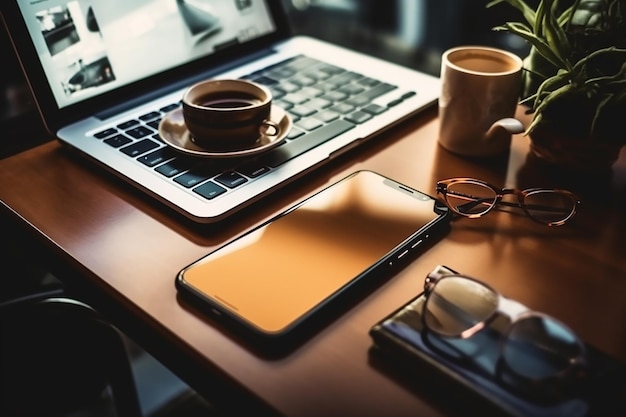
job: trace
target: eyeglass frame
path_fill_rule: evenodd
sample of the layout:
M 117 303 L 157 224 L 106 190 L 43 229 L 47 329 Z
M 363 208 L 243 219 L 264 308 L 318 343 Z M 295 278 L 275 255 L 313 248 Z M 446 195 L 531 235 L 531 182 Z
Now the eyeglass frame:
M 543 225 L 552 226 L 561 226 L 574 217 L 581 202 L 578 196 L 569 190 L 554 188 L 531 188 L 522 190 L 515 188 L 499 188 L 483 180 L 467 177 L 456 177 L 437 181 L 436 190 L 437 194 L 442 194 L 444 202 L 455 213 L 468 218 L 479 218 L 487 214 L 498 205 L 509 207 L 521 208 L 531 220 Z M 483 186 L 492 190 L 496 196 L 494 200 L 487 209 L 479 213 L 468 214 L 460 211 L 452 204 L 448 200 L 448 188 L 451 184 L 462 182 Z M 534 217 L 529 211 L 524 201 L 526 197 L 538 192 L 549 192 L 556 193 L 568 196 L 574 202 L 571 212 L 563 219 L 557 221 L 549 222 L 542 221 Z M 517 203 L 510 202 L 501 200 L 505 195 L 514 195 L 519 199 Z M 486 203 L 477 201 L 478 205 Z M 463 197 L 461 194 L 457 196 Z
M 509 322 L 500 337 L 498 351 L 503 352 L 503 346 L 515 323 L 529 317 L 538 317 L 552 320 L 569 332 L 574 338 L 580 349 L 579 355 L 569 359 L 569 366 L 549 378 L 538 380 L 532 382 L 541 382 L 554 379 L 565 380 L 569 378 L 582 378 L 587 375 L 588 369 L 587 350 L 585 344 L 575 332 L 559 320 L 545 313 L 533 310 L 514 300 L 504 296 L 487 283 L 477 279 L 460 273 L 444 265 L 438 265 L 425 277 L 424 288 L 424 301 L 422 307 L 421 321 L 424 329 L 440 337 L 447 338 L 453 338 L 468 339 L 489 326 L 498 317 L 504 315 Z M 497 306 L 489 317 L 465 330 L 456 336 L 445 335 L 430 327 L 426 319 L 426 313 L 429 296 L 438 282 L 451 277 L 462 278 L 477 283 L 489 290 L 498 297 Z M 501 353 L 498 361 L 506 361 Z M 512 372 L 517 372 L 508 365 Z

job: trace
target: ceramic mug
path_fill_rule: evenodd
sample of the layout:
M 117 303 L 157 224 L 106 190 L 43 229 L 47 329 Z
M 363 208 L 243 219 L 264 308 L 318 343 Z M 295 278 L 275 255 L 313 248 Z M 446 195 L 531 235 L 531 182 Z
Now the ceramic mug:
M 272 105 L 272 94 L 267 87 L 250 81 L 239 79 L 219 79 L 202 81 L 187 88 L 183 95 L 182 104 L 182 111 L 186 126 L 191 135 L 191 140 L 199 146 L 226 148 L 237 148 L 252 145 L 263 135 L 268 136 L 274 136 L 279 134 L 279 125 L 269 119 Z
M 456 154 L 473 157 L 486 157 L 501 154 L 509 150 L 512 134 L 525 131 L 522 123 L 513 118 L 519 101 L 522 85 L 522 59 L 513 53 L 495 48 L 479 46 L 460 46 L 445 51 L 442 56 L 441 71 L 441 92 L 439 100 L 439 115 L 440 119 L 439 142 L 443 147 Z

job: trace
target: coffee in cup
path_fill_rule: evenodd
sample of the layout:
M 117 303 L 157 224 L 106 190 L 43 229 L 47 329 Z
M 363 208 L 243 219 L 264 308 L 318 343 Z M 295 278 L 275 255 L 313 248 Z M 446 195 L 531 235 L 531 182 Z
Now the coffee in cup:
M 272 103 L 272 95 L 267 87 L 250 81 L 239 79 L 223 79 L 202 81 L 191 86 L 184 92 L 182 102 L 182 111 L 186 126 L 191 135 L 191 140 L 199 146 L 224 149 L 237 149 L 252 145 L 262 136 L 275 136 L 279 134 L 279 125 L 269 119 Z

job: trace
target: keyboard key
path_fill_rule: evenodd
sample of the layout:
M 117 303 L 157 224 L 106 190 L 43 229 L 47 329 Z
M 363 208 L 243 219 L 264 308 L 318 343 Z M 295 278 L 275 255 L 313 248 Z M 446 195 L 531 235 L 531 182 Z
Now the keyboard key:
M 136 157 L 144 153 L 159 147 L 159 145 L 153 141 L 149 139 L 144 139 L 140 141 L 120 149 L 120 151 L 132 157 Z
M 282 100 L 290 103 L 295 105 L 304 103 L 305 102 L 309 100 L 309 99 L 310 98 L 303 94 L 297 93 L 289 93 L 281 98 Z
M 280 80 L 281 79 L 285 79 L 290 77 L 295 74 L 296 71 L 292 68 L 286 67 L 282 67 L 278 68 L 279 67 L 267 71 L 266 75 L 271 78 Z
M 132 142 L 133 141 L 129 138 L 121 134 L 118 134 L 114 136 L 104 140 L 104 144 L 105 143 L 115 148 L 118 148 Z
M 168 105 L 158 110 L 162 113 L 168 113 L 180 107 L 180 104 L 178 103 L 175 103 Z
M 370 100 L 372 100 L 397 88 L 398 87 L 385 83 L 380 83 L 374 87 L 364 92 L 359 95 L 367 98 Z
M 157 150 L 146 155 L 142 156 L 137 160 L 147 166 L 152 167 L 169 160 L 175 157 L 176 153 L 173 149 L 168 147 L 164 147 Z
M 374 103 L 372 103 L 362 108 L 362 110 L 373 115 L 377 115 L 382 113 L 387 110 L 387 108 Z
M 263 75 L 258 77 L 251 79 L 251 81 L 270 87 L 272 87 L 277 84 L 278 84 L 278 81 L 265 75 Z
M 304 135 L 305 133 L 303 130 L 299 129 L 296 127 L 292 127 L 292 128 L 288 134 L 287 137 L 287 139 L 295 139 Z
M 263 165 L 259 165 L 259 162 L 255 161 L 244 165 L 237 168 L 237 172 L 238 171 L 247 176 L 251 178 L 256 178 L 270 171 L 268 167 Z
M 285 110 L 289 110 L 292 106 L 293 108 L 293 104 L 286 102 L 280 99 L 274 99 L 273 102 L 275 105 Z
M 133 120 L 135 119 L 122 123 L 117 126 L 117 128 L 124 130 L 128 129 L 139 124 L 140 122 L 137 120 Z
M 273 87 L 281 90 L 285 93 L 292 93 L 300 90 L 301 87 L 298 85 L 287 81 L 283 81 L 277 86 Z
M 153 119 L 157 118 L 161 116 L 160 112 L 156 111 L 152 111 L 139 117 L 140 120 L 145 121 L 149 121 Z
M 360 95 L 356 96 L 353 96 L 346 100 L 346 103 L 353 105 L 356 107 L 361 107 L 371 103 L 371 99 L 365 95 Z
M 353 111 L 355 110 L 355 106 L 347 103 L 338 103 L 334 105 L 329 109 L 331 110 L 341 114 L 348 114 Z
M 302 87 L 314 85 L 317 81 L 313 78 L 302 75 L 298 75 L 291 78 L 290 81 Z
M 336 83 L 340 85 L 345 85 L 363 78 L 363 75 L 353 72 L 351 72 L 345 71 L 333 77 L 330 81 Z
M 299 93 L 304 95 L 310 99 L 321 96 L 321 95 L 325 92 L 321 90 L 313 87 L 303 87 L 300 91 Z
M 365 77 L 357 81 L 357 83 L 365 86 L 372 87 L 377 85 L 381 83 L 381 82 L 375 79 L 367 77 Z
M 322 63 L 324 64 L 320 65 L 319 70 L 327 73 L 333 75 L 339 74 L 343 72 L 345 72 L 345 70 L 339 67 L 329 64 Z
M 306 117 L 312 115 L 316 113 L 316 109 L 308 106 L 306 104 L 304 105 L 297 105 L 292 107 L 289 111 L 293 114 L 298 117 Z
M 324 109 L 332 105 L 333 104 L 331 101 L 320 98 L 313 98 L 306 103 L 307 106 L 317 109 Z
M 316 68 L 313 69 L 309 71 L 305 71 L 304 74 L 306 76 L 314 79 L 320 81 L 320 80 L 324 80 L 330 77 L 331 76 L 329 73 Z
M 362 111 L 357 111 L 347 116 L 346 115 L 346 120 L 356 124 L 360 124 L 364 123 L 369 120 L 373 117 L 372 115 L 366 112 Z
M 154 130 L 158 130 L 161 119 L 162 118 L 159 118 L 147 123 L 147 125 L 154 129 Z
M 137 139 L 147 136 L 153 133 L 153 130 L 152 130 L 145 126 L 140 126 L 136 127 L 126 131 L 127 134 Z
M 355 84 L 350 84 L 340 87 L 338 91 L 350 95 L 355 95 L 361 93 L 366 90 L 365 89 L 365 88 Z
M 336 91 L 330 91 L 326 93 L 322 96 L 322 98 L 333 102 L 345 100 L 348 96 L 348 95 L 339 91 L 335 90 Z
M 184 158 L 176 158 L 157 167 L 155 170 L 166 177 L 170 178 L 175 176 L 188 170 L 191 168 L 191 164 L 189 160 Z
M 212 199 L 226 192 L 226 189 L 216 184 L 211 181 L 209 181 L 193 189 L 194 192 L 202 196 L 207 199 Z
M 114 128 L 110 128 L 103 131 L 99 132 L 93 135 L 98 139 L 102 139 L 112 135 L 118 132 L 118 130 Z
M 302 119 L 297 122 L 298 127 L 307 131 L 311 131 L 316 129 L 322 126 L 323 122 L 316 118 L 312 117 L 308 117 Z
M 234 171 L 228 171 L 216 177 L 215 180 L 221 184 L 226 186 L 229 188 L 234 188 L 248 181 L 245 177 Z
M 339 85 L 335 83 L 325 82 L 320 83 L 316 84 L 315 88 L 325 92 L 329 92 L 339 88 Z
M 175 182 L 182 185 L 186 188 L 190 188 L 201 183 L 211 177 L 208 173 L 200 171 L 190 171 L 178 176 L 174 180 Z
M 339 118 L 340 114 L 334 111 L 330 110 L 325 110 L 315 114 L 315 116 L 314 117 L 325 123 L 328 123 Z
M 413 91 L 408 91 L 410 92 L 405 93 L 398 98 L 390 101 L 391 102 L 387 103 L 387 107 L 391 107 L 395 106 L 399 104 L 405 100 L 417 94 Z

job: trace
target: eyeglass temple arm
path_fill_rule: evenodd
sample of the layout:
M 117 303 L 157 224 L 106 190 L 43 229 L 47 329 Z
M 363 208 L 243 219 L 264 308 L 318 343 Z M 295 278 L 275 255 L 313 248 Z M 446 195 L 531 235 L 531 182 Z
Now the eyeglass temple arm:
M 467 210 L 471 209 L 480 204 L 491 206 L 494 200 L 490 198 L 482 198 L 462 193 L 446 191 L 447 193 L 461 199 L 467 199 L 468 202 L 455 207 L 460 210 L 466 209 Z M 536 210 L 548 212 L 568 212 L 568 210 L 542 205 L 522 205 L 522 204 L 505 201 L 498 201 L 497 205 L 507 206 L 506 207 L 524 208 L 531 210 Z
M 440 279 L 446 276 L 458 274 L 458 272 L 444 265 L 439 264 L 435 267 L 427 276 L 425 280 L 425 285 L 423 286 L 427 289 L 433 284 Z
M 470 209 L 478 205 L 482 204 L 490 206 L 492 203 L 493 199 L 487 198 L 482 198 L 468 194 L 452 191 L 446 190 L 442 190 L 446 194 L 455 196 L 456 198 L 463 199 L 469 202 L 462 204 L 456 206 L 457 209 Z

